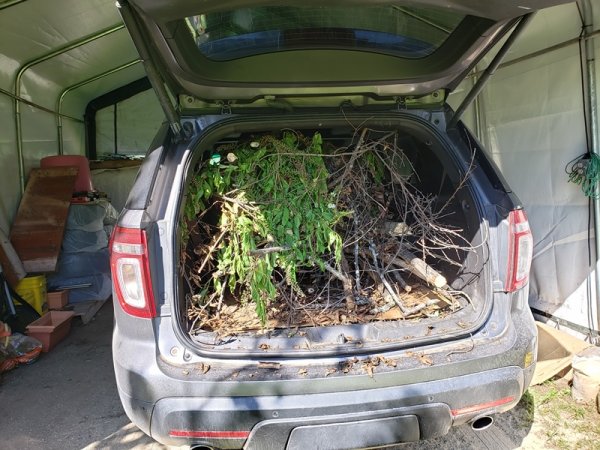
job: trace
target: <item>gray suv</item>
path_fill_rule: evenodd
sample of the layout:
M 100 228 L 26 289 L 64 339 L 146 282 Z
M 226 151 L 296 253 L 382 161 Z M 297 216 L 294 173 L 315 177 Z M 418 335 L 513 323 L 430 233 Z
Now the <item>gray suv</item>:
M 492 47 L 508 38 L 482 79 L 493 72 L 504 53 L 536 9 L 560 2 L 537 0 L 353 2 L 268 2 L 161 0 L 118 1 L 121 13 L 168 119 L 147 154 L 110 242 L 115 312 L 113 355 L 117 386 L 125 411 L 135 425 L 161 443 L 213 449 L 344 449 L 382 446 L 443 436 L 453 426 L 469 423 L 477 430 L 490 426 L 494 415 L 514 408 L 527 388 L 534 370 L 537 347 L 536 328 L 526 300 L 533 242 L 522 205 L 459 117 L 482 85 L 478 85 L 455 112 L 446 103 L 449 94 Z M 432 262 L 424 268 L 445 275 L 440 287 L 445 293 L 460 293 L 452 309 L 412 320 L 410 313 L 382 319 L 230 331 L 196 327 L 189 314 L 195 290 L 185 275 L 187 242 L 182 232 L 190 220 L 185 208 L 194 197 L 194 183 L 200 171 L 235 163 L 234 149 L 246 144 L 249 153 L 265 135 L 280 135 L 284 129 L 306 136 L 316 135 L 337 148 L 355 148 L 363 130 L 390 138 L 404 153 L 414 173 L 410 185 L 430 199 L 433 210 L 443 204 L 443 218 L 461 242 L 451 264 Z M 340 155 L 337 169 L 350 174 L 356 166 Z M 299 229 L 311 218 L 298 210 L 292 219 Z M 414 212 L 407 211 L 405 227 L 411 228 Z M 198 282 L 210 286 L 216 271 Z M 374 276 L 393 279 L 379 267 Z M 382 261 L 386 261 L 386 249 L 378 249 Z M 393 180 L 386 185 L 391 191 L 399 183 Z M 229 295 L 233 297 L 239 287 L 232 286 Z M 353 286 L 357 301 L 362 298 Z

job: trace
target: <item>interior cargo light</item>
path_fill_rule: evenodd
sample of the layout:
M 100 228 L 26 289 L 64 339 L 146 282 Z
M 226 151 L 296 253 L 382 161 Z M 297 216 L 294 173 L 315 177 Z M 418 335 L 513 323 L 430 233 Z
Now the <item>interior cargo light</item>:
M 113 233 L 110 244 L 111 254 L 111 272 L 116 295 L 123 310 L 130 315 L 143 318 L 152 318 L 156 316 L 156 311 L 152 289 L 147 250 L 146 234 L 144 230 L 130 228 L 116 227 Z
M 508 265 L 505 286 L 506 292 L 512 292 L 523 287 L 527 284 L 532 260 L 533 248 L 533 239 L 526 214 L 523 210 L 513 210 L 509 214 Z

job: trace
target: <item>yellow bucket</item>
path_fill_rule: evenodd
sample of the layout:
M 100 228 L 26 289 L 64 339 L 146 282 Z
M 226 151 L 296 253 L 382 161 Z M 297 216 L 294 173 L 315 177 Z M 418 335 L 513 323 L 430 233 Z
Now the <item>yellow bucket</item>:
M 44 275 L 25 277 L 18 283 L 15 290 L 21 297 L 37 310 L 40 315 L 46 310 L 46 297 L 47 293 L 46 284 L 46 279 Z

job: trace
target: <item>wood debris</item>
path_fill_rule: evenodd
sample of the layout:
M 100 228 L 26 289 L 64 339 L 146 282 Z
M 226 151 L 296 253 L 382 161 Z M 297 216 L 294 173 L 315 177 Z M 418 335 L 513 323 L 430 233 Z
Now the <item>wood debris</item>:
M 280 363 L 270 362 L 259 362 L 258 364 L 258 368 L 261 369 L 277 370 L 281 369 L 281 365 Z
M 451 289 L 447 277 L 440 269 L 461 265 L 461 259 L 471 248 L 461 235 L 461 230 L 443 223 L 454 194 L 440 205 L 434 195 L 421 191 L 416 187 L 419 178 L 405 153 L 396 144 L 396 132 L 375 132 L 366 128 L 360 131 L 355 146 L 329 149 L 317 133 L 311 140 L 295 132 L 279 138 L 269 135 L 219 151 L 200 167 L 188 195 L 181 267 L 188 289 L 187 300 L 191 334 L 201 331 L 215 331 L 222 336 L 251 331 L 278 329 L 297 330 L 302 327 L 368 323 L 382 321 L 444 317 L 465 306 L 468 295 Z M 364 368 L 372 376 L 374 364 L 371 360 Z M 258 347 L 269 351 L 267 343 Z
M 337 372 L 337 369 L 335 368 L 330 368 L 326 370 L 325 375 L 327 377 Z

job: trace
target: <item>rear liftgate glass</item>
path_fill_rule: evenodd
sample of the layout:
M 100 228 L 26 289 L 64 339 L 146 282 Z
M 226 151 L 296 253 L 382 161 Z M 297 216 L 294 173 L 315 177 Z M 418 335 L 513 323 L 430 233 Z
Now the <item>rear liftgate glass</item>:
M 298 49 L 322 49 L 339 48 L 381 52 L 404 58 L 420 58 L 430 55 L 443 43 L 465 16 L 448 10 L 432 8 L 415 8 L 397 5 L 357 6 L 350 8 L 343 6 L 320 6 L 295 7 L 287 6 L 266 6 L 203 14 L 187 17 L 185 21 L 200 53 L 211 60 L 224 61 L 261 54 Z

